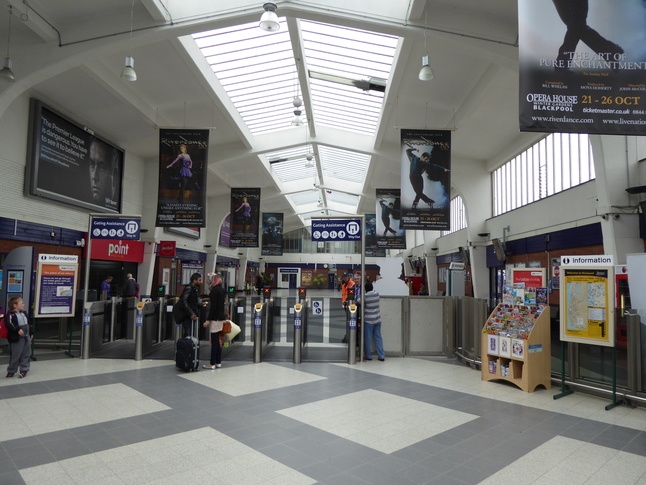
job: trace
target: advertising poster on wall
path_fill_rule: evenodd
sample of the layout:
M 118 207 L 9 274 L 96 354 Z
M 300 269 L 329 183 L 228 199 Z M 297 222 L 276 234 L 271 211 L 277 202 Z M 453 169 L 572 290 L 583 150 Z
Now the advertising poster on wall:
M 283 234 L 283 213 L 262 213 L 262 239 L 261 254 L 269 256 L 282 256 L 283 254 L 282 248 Z
M 436 230 L 450 230 L 450 180 L 451 158 L 451 132 L 447 130 L 423 130 L 401 129 L 401 213 L 400 228 L 405 229 Z
M 520 131 L 640 135 L 646 131 L 646 83 L 644 79 L 646 72 L 646 52 L 644 38 L 646 31 L 646 4 L 641 0 L 596 0 L 592 3 L 585 0 L 520 0 L 518 4 L 519 30 L 520 98 L 519 103 Z
M 122 182 L 124 158 L 124 151 L 115 145 L 106 141 L 38 100 L 32 98 L 28 151 L 28 162 L 26 168 L 25 189 L 28 194 L 47 198 L 99 212 L 108 212 L 117 213 L 121 211 Z
M 376 219 L 376 240 L 378 249 L 406 249 L 406 238 L 405 231 L 400 227 L 401 217 L 401 198 L 399 189 L 376 189 L 376 213 L 378 216 Z
M 261 188 L 231 188 L 231 222 L 230 247 L 259 247 L 259 242 L 258 237 L 260 217 L 260 202 Z
M 365 233 L 365 257 L 385 257 L 386 253 L 385 248 L 378 248 L 377 223 L 376 214 L 365 214 L 365 225 L 364 229 Z
M 560 340 L 565 341 L 613 347 L 615 344 L 614 331 L 615 327 L 614 312 L 614 265 L 612 256 L 599 255 L 597 256 L 562 256 L 561 261 L 560 321 L 561 331 Z
M 159 160 L 159 178 L 158 201 L 156 227 L 206 227 L 206 179 L 208 163 L 209 130 L 191 129 L 160 129 Z
M 78 277 L 79 257 L 74 255 L 40 254 L 38 258 L 36 293 L 35 317 L 63 317 L 74 316 L 76 289 Z

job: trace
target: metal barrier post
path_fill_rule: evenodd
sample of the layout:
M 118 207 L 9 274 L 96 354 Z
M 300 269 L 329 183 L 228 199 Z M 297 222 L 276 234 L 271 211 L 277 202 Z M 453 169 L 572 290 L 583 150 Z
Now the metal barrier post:
M 146 302 L 137 302 L 137 308 L 136 315 L 134 336 L 135 344 L 135 360 L 139 361 L 143 359 L 143 309 Z
M 110 322 L 110 332 L 109 341 L 112 342 L 115 340 L 114 336 L 115 328 L 115 324 L 117 316 L 117 303 L 121 300 L 117 297 L 111 297 L 111 302 L 110 300 L 111 305 Z
M 84 309 L 83 323 L 81 335 L 81 359 L 89 359 L 90 349 L 90 332 L 91 314 L 89 310 L 91 303 L 88 303 L 88 307 Z
M 356 304 L 353 303 L 349 305 L 349 321 L 348 354 L 348 364 L 352 365 L 356 363 L 356 350 L 357 328 L 357 310 L 358 308 Z
M 257 363 L 261 362 L 262 338 L 262 323 L 263 303 L 256 303 L 255 306 L 254 324 L 253 337 L 253 362 Z
M 293 364 L 300 364 L 301 362 L 302 329 L 302 323 L 301 314 L 303 307 L 302 303 L 298 303 L 294 305 L 295 316 L 294 317 L 294 337 L 293 360 Z
M 159 302 L 158 311 L 159 309 L 158 316 L 158 328 L 157 326 L 158 331 L 157 342 L 160 343 L 164 340 L 163 329 L 164 325 L 163 325 L 165 318 L 165 299 L 163 295 L 157 298 Z

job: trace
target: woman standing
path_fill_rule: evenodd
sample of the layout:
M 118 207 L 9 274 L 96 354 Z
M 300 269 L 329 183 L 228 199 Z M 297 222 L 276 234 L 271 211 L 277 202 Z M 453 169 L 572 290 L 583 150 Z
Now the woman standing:
M 243 232 L 250 232 L 252 227 L 252 218 L 251 214 L 252 212 L 252 208 L 249 202 L 247 197 L 243 197 L 243 201 L 239 207 L 234 211 L 237 212 L 243 210 L 242 218 Z
M 221 368 L 221 363 L 222 353 L 221 342 L 223 323 L 228 318 L 226 310 L 226 293 L 223 287 L 221 278 L 216 273 L 207 273 L 207 283 L 210 283 L 210 306 L 207 320 L 203 325 L 210 328 L 211 348 L 210 365 L 202 365 L 206 369 L 212 369 Z
M 178 162 L 181 162 L 180 175 L 181 180 L 178 201 L 183 204 L 184 200 L 184 195 L 190 180 L 193 175 L 191 171 L 192 165 L 192 159 L 188 153 L 187 144 L 179 144 L 179 153 L 175 160 L 166 167 L 169 168 Z

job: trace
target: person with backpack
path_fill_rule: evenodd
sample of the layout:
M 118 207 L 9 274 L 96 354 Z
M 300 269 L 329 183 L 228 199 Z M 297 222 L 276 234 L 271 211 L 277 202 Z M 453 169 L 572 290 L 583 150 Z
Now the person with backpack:
M 5 322 L 10 350 L 10 355 L 6 378 L 11 378 L 19 371 L 19 377 L 24 378 L 30 370 L 31 341 L 33 337 L 30 333 L 28 317 L 24 310 L 25 304 L 23 298 L 11 298 L 8 303 L 10 310 L 5 316 Z
M 183 310 L 183 315 L 184 317 L 182 321 L 183 337 L 187 337 L 192 335 L 192 328 L 194 320 L 198 319 L 199 309 L 199 292 L 202 281 L 202 275 L 199 273 L 193 273 L 191 277 L 190 283 L 185 287 L 178 303 Z

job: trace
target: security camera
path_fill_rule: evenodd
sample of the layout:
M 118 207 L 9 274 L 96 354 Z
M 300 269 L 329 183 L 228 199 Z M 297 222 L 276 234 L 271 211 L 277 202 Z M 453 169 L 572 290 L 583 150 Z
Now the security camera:
M 614 214 L 613 216 L 615 220 L 618 220 L 620 217 L 620 215 L 618 214 Z
M 608 219 L 608 215 L 606 214 L 605 214 L 600 217 L 604 220 L 607 220 Z
M 481 237 L 488 237 L 490 233 L 478 233 L 478 236 Z
M 429 249 L 431 249 L 431 251 L 436 251 L 440 248 L 434 247 Z

